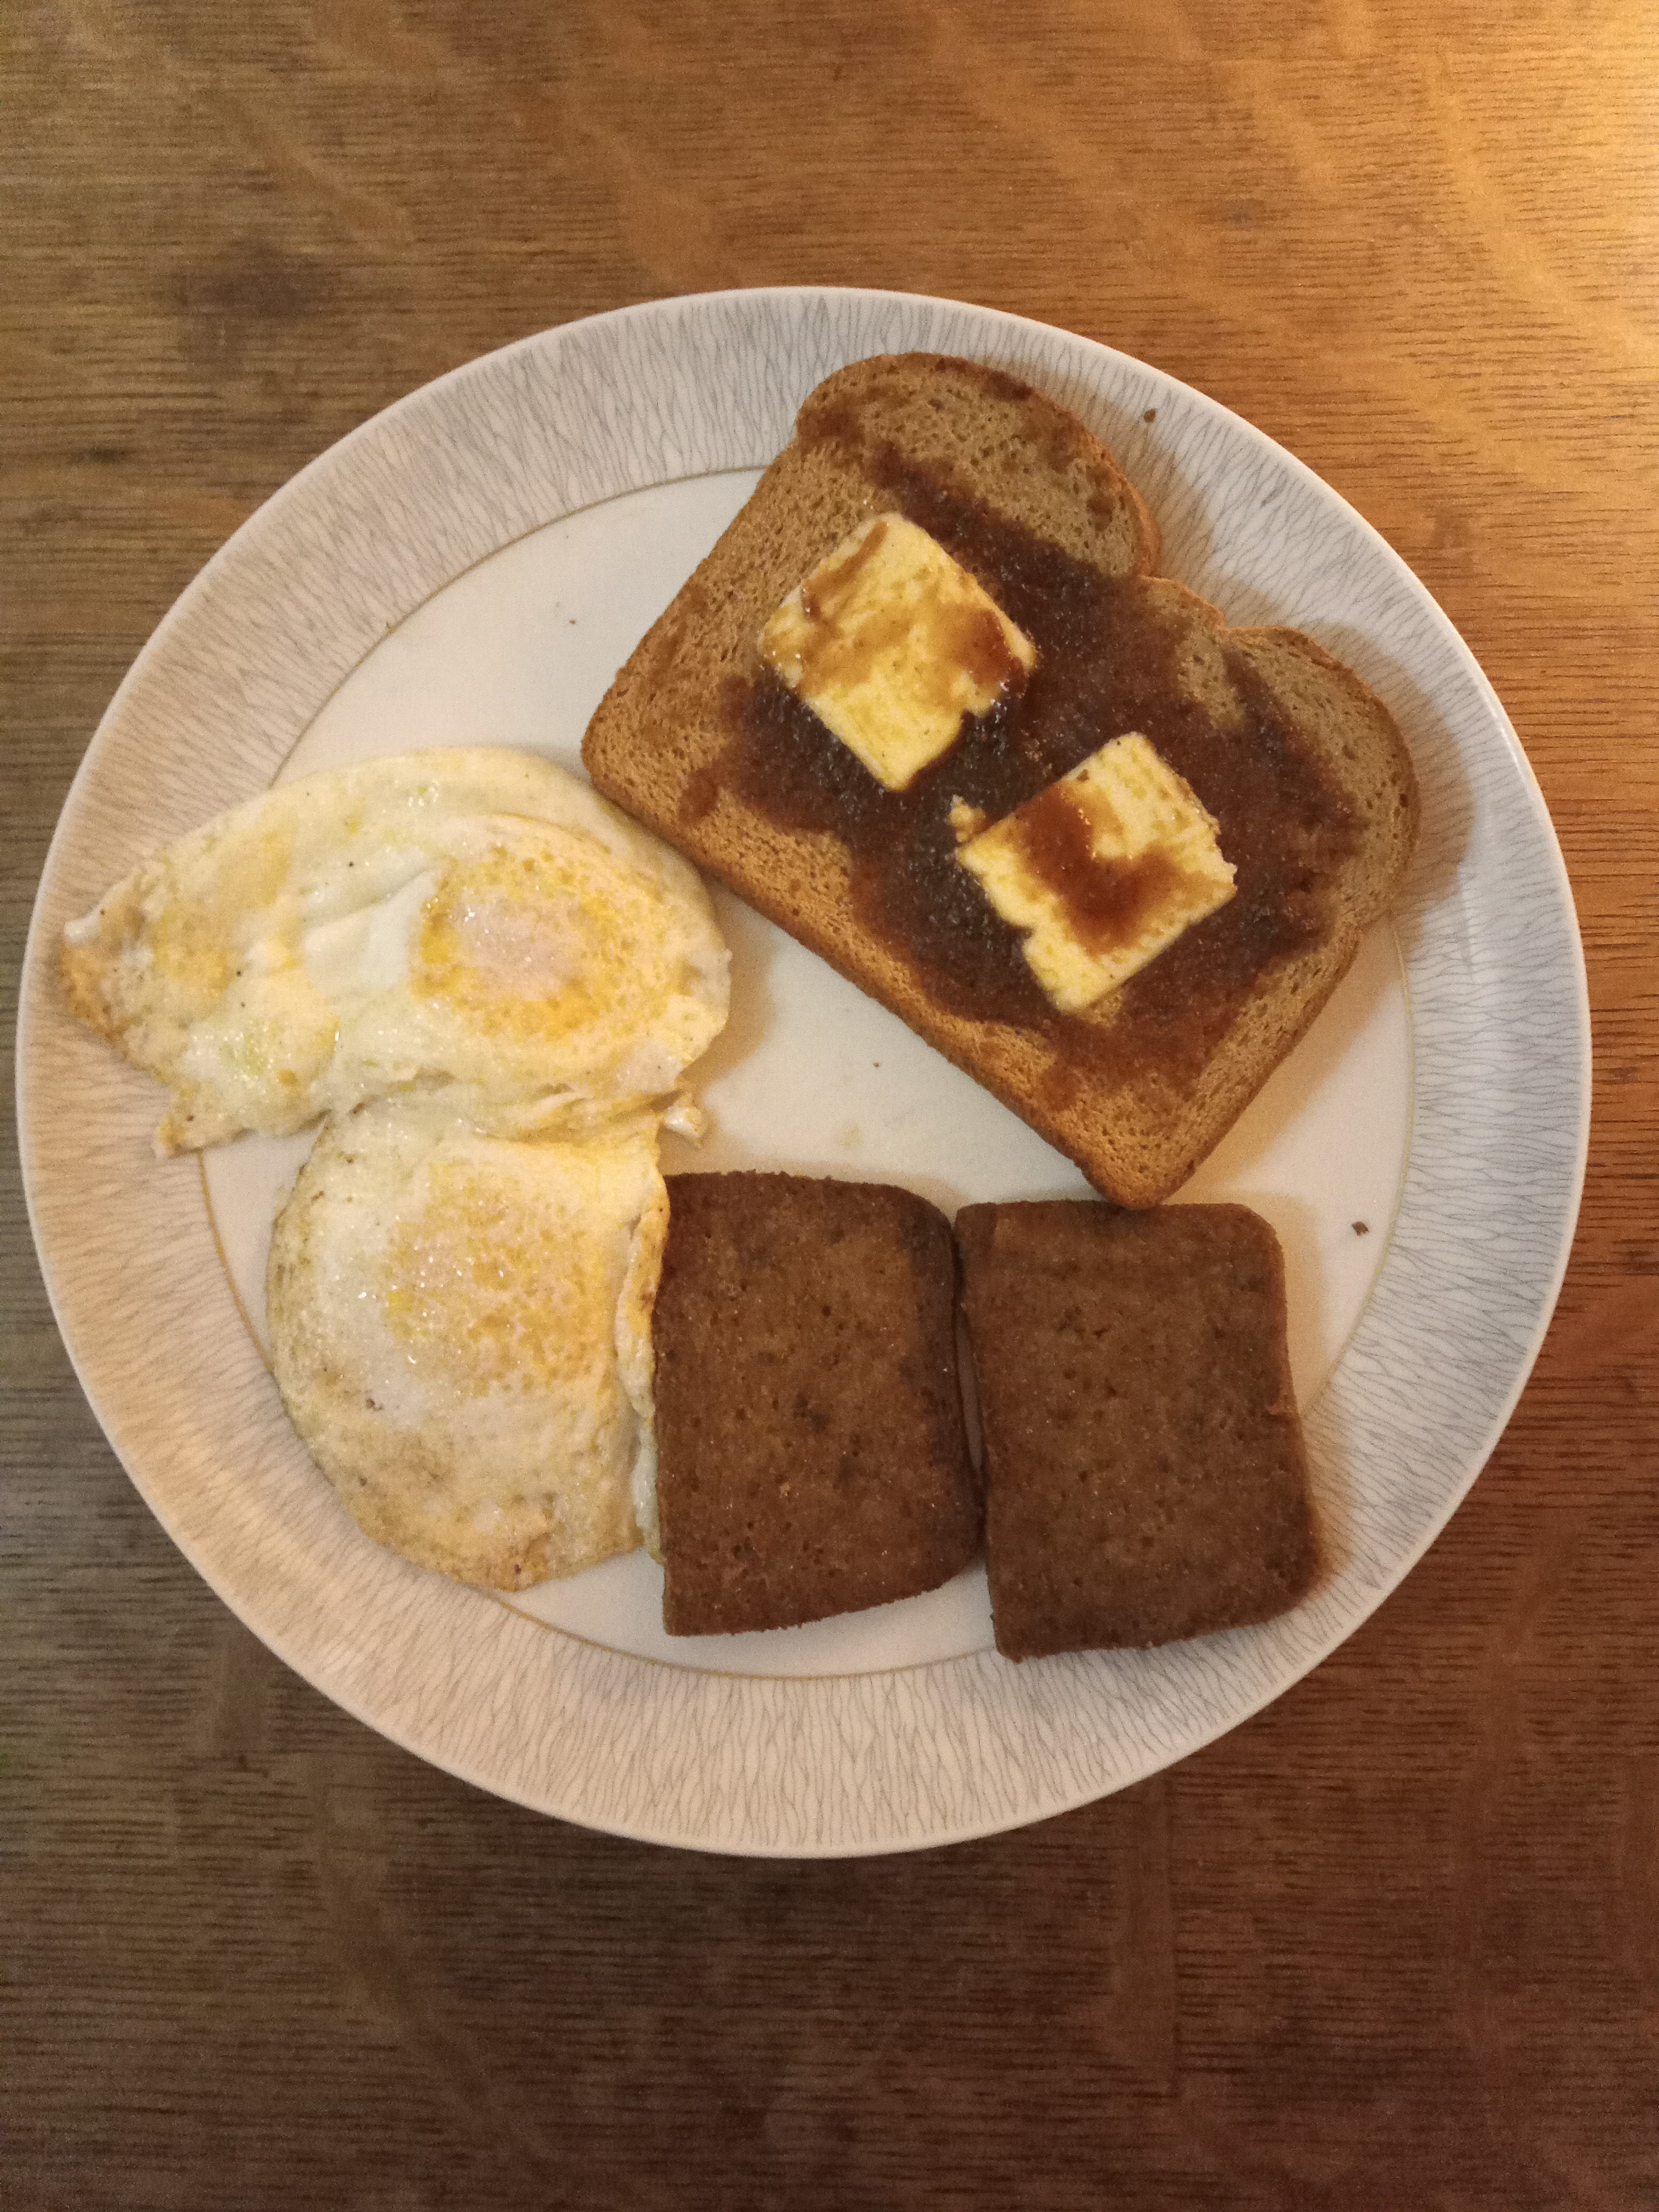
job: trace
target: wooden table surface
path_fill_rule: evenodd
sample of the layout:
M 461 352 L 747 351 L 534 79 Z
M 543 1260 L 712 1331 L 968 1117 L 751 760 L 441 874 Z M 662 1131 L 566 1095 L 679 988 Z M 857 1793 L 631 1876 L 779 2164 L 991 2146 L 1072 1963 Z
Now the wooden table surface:
M 18 2212 L 118 2208 L 822 2207 L 1616 2208 L 1659 2205 L 1659 1299 L 1655 538 L 1659 377 L 1659 14 L 1633 0 L 820 0 L 810 9 L 708 0 L 15 0 L 0 28 L 2 787 L 9 988 L 52 821 L 105 702 L 154 624 L 231 529 L 302 463 L 399 394 L 507 339 L 629 301 L 696 289 L 794 281 L 864 283 L 986 301 L 1097 337 L 1203 388 L 1294 450 L 1383 532 L 1450 613 L 1510 708 L 1557 823 L 1578 901 L 1595 1014 L 1596 1115 L 1579 1238 L 1552 1334 L 1490 1468 L 1425 1561 L 1352 1640 L 1255 1721 L 1152 1782 L 1027 1832 L 904 1858 L 800 1865 L 710 1859 L 627 1844 L 534 1816 L 431 1771 L 331 1707 L 264 1651 L 170 1547 L 102 1442 L 53 1329 L 8 1164 L 0 1560 L 0 2205 Z

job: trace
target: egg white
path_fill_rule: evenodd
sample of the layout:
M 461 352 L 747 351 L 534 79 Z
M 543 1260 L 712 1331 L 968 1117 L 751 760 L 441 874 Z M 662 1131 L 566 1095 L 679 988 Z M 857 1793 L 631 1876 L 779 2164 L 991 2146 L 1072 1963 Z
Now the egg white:
M 65 933 L 64 973 L 76 1011 L 173 1093 L 156 1139 L 163 1153 L 196 1149 L 250 1128 L 280 1136 L 378 1097 L 418 1090 L 489 1129 L 512 1133 L 592 1122 L 670 1093 L 725 1023 L 729 959 L 696 871 L 571 775 L 531 754 L 459 748 L 374 760 L 297 779 L 210 823 L 137 869 Z
M 361 1527 L 414 1562 L 481 1586 L 516 1589 L 580 1570 L 640 1544 L 635 1483 L 651 1496 L 650 1317 L 667 1224 L 667 1194 L 657 1165 L 655 1116 L 640 1114 L 575 1139 L 505 1140 L 483 1134 L 428 1098 L 380 1100 L 327 1122 L 275 1224 L 266 1290 L 275 1374 L 294 1425 Z

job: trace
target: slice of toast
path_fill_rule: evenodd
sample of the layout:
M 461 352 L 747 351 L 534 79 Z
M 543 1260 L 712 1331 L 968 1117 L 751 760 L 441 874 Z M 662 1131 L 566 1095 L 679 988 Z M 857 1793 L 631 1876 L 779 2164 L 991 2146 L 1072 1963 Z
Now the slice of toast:
M 1023 1116 L 1120 1204 L 1146 1207 L 1171 1194 L 1212 1148 L 1322 1006 L 1400 880 L 1415 839 L 1419 801 L 1409 757 L 1389 713 L 1360 680 L 1303 635 L 1280 628 L 1235 629 L 1183 586 L 1154 574 L 1159 539 L 1144 503 L 1099 441 L 1047 398 L 995 370 L 946 357 L 903 355 L 863 361 L 827 379 L 801 407 L 795 436 L 720 540 L 623 668 L 587 729 L 582 756 L 596 786 L 877 998 Z M 1141 732 L 1214 817 L 1236 896 L 1092 1008 L 1062 1015 L 1042 995 L 1010 929 L 956 859 L 955 801 L 1000 819 L 1113 737 Z M 1038 646 L 1037 670 L 902 791 L 886 790 L 763 665 L 756 641 L 775 609 L 861 520 L 896 511 L 929 532 Z
M 965 1440 L 956 1366 L 956 1257 L 949 1223 L 925 1200 L 899 1188 L 757 1173 L 684 1175 L 669 1178 L 670 1224 L 653 1322 L 657 1443 L 657 1504 L 665 1576 L 664 1626 L 671 1634 L 720 1633 L 791 1626 L 919 1594 L 953 1577 L 977 1552 L 981 1515 Z
M 1177 1206 L 1136 1214 L 1085 1200 L 972 1206 L 957 1214 L 965 1310 L 980 1396 L 988 1496 L 986 1550 L 997 1648 L 1014 1660 L 1077 1650 L 1152 1645 L 1259 1621 L 1290 1608 L 1307 1593 L 1318 1564 L 1303 1443 L 1287 1362 L 1283 1258 L 1271 1226 L 1241 1206 Z

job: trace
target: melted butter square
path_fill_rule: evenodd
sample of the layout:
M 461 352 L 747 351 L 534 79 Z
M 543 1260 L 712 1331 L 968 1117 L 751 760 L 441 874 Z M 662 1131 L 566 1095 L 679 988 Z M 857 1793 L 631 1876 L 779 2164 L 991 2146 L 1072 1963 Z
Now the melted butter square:
M 1235 893 L 1235 871 L 1218 848 L 1216 823 L 1183 779 L 1166 764 L 1143 734 L 1131 733 L 1115 738 L 1012 814 L 962 842 L 956 856 L 979 880 L 1000 916 L 1025 934 L 1024 955 L 1046 995 L 1061 1012 L 1079 1012 L 1116 988 Z
M 929 534 L 896 512 L 873 517 L 852 532 L 778 608 L 760 634 L 761 657 L 885 787 L 900 792 L 956 741 L 966 716 L 987 714 L 1011 680 L 1023 682 L 1036 662 L 1036 648 L 981 587 Z

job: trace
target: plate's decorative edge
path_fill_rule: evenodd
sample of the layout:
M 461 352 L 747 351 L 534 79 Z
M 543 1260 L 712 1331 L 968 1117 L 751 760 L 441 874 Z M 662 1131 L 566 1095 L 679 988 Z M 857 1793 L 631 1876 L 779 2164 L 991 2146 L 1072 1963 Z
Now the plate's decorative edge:
M 1513 733 L 1463 644 L 1401 562 L 1325 485 L 1213 402 L 1093 343 L 988 311 L 896 295 L 786 291 L 659 302 L 521 342 L 404 399 L 301 473 L 215 557 L 130 671 L 76 778 L 47 863 L 30 935 L 18 1036 L 19 1121 L 31 1212 L 53 1306 L 84 1386 L 132 1479 L 195 1565 L 279 1655 L 358 1717 L 468 1780 L 592 1826 L 693 1847 L 799 1856 L 920 1848 L 1060 1812 L 1199 1748 L 1288 1686 L 1355 1627 L 1408 1570 L 1463 1496 L 1523 1385 L 1564 1269 L 1584 1159 L 1588 1018 L 1582 959 L 1559 850 Z M 71 1030 L 47 986 L 47 945 L 63 916 L 101 892 L 137 821 L 182 828 L 265 781 L 295 734 L 380 634 L 462 566 L 572 507 L 672 476 L 759 464 L 785 437 L 798 398 L 840 362 L 896 346 L 973 352 L 1031 374 L 1109 434 L 1176 540 L 1224 504 L 1217 486 L 1254 481 L 1269 545 L 1286 486 L 1337 562 L 1363 568 L 1382 634 L 1353 658 L 1413 730 L 1434 824 L 1403 908 L 1414 1019 L 1428 1022 L 1419 1133 L 1395 1235 L 1401 1269 L 1434 1271 L 1441 1294 L 1476 1306 L 1503 1387 L 1411 1394 L 1421 1415 L 1396 1437 L 1386 1510 L 1358 1517 L 1346 1565 L 1306 1607 L 1267 1627 L 1172 1650 L 1009 1666 L 993 1656 L 826 1683 L 699 1675 L 549 1637 L 342 1534 L 264 1376 L 231 1364 L 215 1420 L 186 1404 L 160 1422 L 108 1346 L 201 1324 L 189 1301 L 201 1258 L 173 1231 L 167 1285 L 109 1263 L 109 1208 L 95 1205 L 91 1249 L 65 1234 L 65 1178 L 92 1158 L 165 1218 L 168 1175 L 149 1158 L 149 1088 L 112 1082 L 100 1048 Z M 1521 850 L 1533 937 L 1520 1002 L 1464 1036 L 1455 989 L 1493 883 L 1480 862 L 1498 834 L 1510 878 Z M 1335 1468 L 1388 1397 L 1392 1292 L 1373 1301 L 1309 1428 L 1316 1455 Z M 1553 1194 L 1520 1244 L 1446 1278 L 1432 1232 L 1460 1203 L 1471 1150 L 1493 1205 L 1529 1225 L 1516 1194 Z M 1487 1097 L 1513 1095 L 1516 1146 L 1494 1163 L 1468 1122 L 1468 1091 L 1436 1068 L 1473 1051 Z M 95 1061 L 93 1113 L 71 1138 L 33 1114 L 33 1102 Z M 630 416 L 629 380 L 669 362 L 665 406 Z M 452 1668 L 437 1686 L 404 1656 L 437 1642 Z M 1321 610 L 1290 597 L 1276 611 L 1321 634 Z M 1134 450 L 1140 414 L 1158 404 L 1156 454 Z M 1198 565 L 1194 580 L 1227 605 L 1224 578 Z M 1258 592 L 1273 578 L 1267 559 L 1240 562 Z M 391 577 L 380 536 L 391 518 L 400 556 Z M 362 591 L 337 589 L 341 548 Z M 224 1433 L 242 1442 L 240 1464 L 224 1468 Z M 1397 632 L 1421 648 L 1408 672 Z

